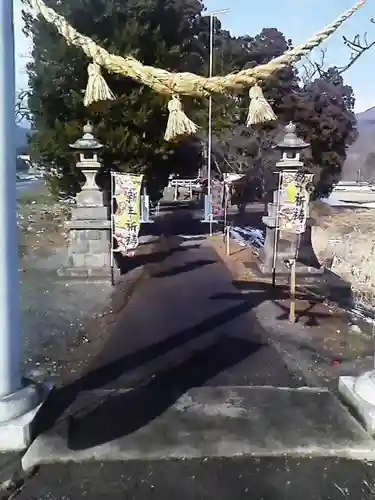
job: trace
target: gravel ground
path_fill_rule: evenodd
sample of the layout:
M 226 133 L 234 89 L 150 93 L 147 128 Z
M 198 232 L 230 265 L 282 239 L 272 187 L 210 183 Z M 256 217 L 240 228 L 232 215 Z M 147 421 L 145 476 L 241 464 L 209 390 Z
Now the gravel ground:
M 22 349 L 23 374 L 39 381 L 48 379 L 57 384 L 62 383 L 82 370 L 97 353 L 110 332 L 142 272 L 142 259 L 147 258 L 147 254 L 153 251 L 158 240 L 150 235 L 141 236 L 141 244 L 136 256 L 132 261 L 133 269 L 129 269 L 114 289 L 109 281 L 86 281 L 63 279 L 57 275 L 57 269 L 65 264 L 67 251 L 67 240 L 64 228 L 64 222 L 69 216 L 69 206 L 46 203 L 46 192 L 39 197 L 35 193 L 27 194 L 27 202 L 20 206 L 19 212 L 22 216 L 19 222 L 23 244 L 20 274 L 21 294 Z
M 88 324 L 92 327 L 93 321 L 110 312 L 113 288 L 109 282 L 90 282 L 90 287 L 84 282 L 64 280 L 58 277 L 57 269 L 65 263 L 67 248 L 67 236 L 63 223 L 70 218 L 70 205 L 63 203 L 56 203 L 43 185 L 30 192 L 24 192 L 19 195 L 18 222 L 20 233 L 20 270 L 22 341 L 22 358 L 24 374 L 38 380 L 57 379 L 68 365 L 71 372 L 88 360 L 83 358 L 82 349 L 77 347 L 92 342 L 94 335 L 88 335 Z M 85 350 L 84 357 L 90 356 L 91 343 L 90 348 Z M 100 336 L 104 329 L 101 321 L 100 326 Z
M 72 359 L 77 346 L 90 341 L 86 332 L 86 326 L 88 321 L 101 315 L 110 298 L 110 294 L 112 290 L 110 283 L 91 282 L 89 287 L 85 282 L 67 282 L 58 278 L 56 270 L 63 262 L 65 247 L 58 249 L 49 249 L 49 255 L 37 256 L 24 260 L 24 269 L 21 275 L 21 311 L 23 350 L 23 362 L 24 372 L 35 379 L 41 379 L 59 376 L 61 372 Z

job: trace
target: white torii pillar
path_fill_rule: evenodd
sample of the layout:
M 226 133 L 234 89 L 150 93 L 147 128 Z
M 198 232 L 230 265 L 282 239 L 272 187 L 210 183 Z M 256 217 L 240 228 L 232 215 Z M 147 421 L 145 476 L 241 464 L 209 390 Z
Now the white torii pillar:
M 32 423 L 45 394 L 43 389 L 31 383 L 24 383 L 21 377 L 21 345 L 18 235 L 17 218 L 16 174 L 15 113 L 15 71 L 13 5 L 13 0 L 0 0 L 0 228 L 2 233 L 0 239 L 0 451 L 13 451 L 25 449 L 30 444 Z

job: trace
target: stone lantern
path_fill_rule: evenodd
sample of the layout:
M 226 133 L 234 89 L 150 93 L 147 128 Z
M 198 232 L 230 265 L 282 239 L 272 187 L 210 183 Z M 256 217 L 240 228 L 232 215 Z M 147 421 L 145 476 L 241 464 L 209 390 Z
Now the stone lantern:
M 289 271 L 285 265 L 286 261 L 297 258 L 296 267 L 296 273 L 305 275 L 320 274 L 324 272 L 319 263 L 312 248 L 311 237 L 311 219 L 308 217 L 306 230 L 299 236 L 294 232 L 283 229 L 277 230 L 277 226 L 279 222 L 277 214 L 278 207 L 284 202 L 282 191 L 279 198 L 279 190 L 274 190 L 273 195 L 273 201 L 268 204 L 268 214 L 261 219 L 266 227 L 265 244 L 259 256 L 260 264 L 260 269 L 264 275 L 271 275 L 275 263 L 275 272 L 280 275 L 288 275 Z M 285 127 L 283 138 L 275 146 L 281 153 L 281 160 L 276 163 L 276 172 L 279 177 L 281 172 L 292 180 L 300 176 L 304 166 L 301 160 L 301 152 L 310 146 L 296 135 L 296 126 L 291 122 Z M 311 183 L 313 174 L 304 175 L 305 182 Z M 274 261 L 274 254 L 277 247 L 276 263 Z M 310 191 L 312 187 L 306 185 L 306 189 Z M 277 237 L 278 239 L 277 245 L 274 244 Z
M 81 171 L 85 178 L 85 184 L 81 187 L 82 191 L 76 195 L 76 200 L 78 211 L 74 213 L 74 218 L 85 218 L 85 206 L 90 208 L 87 214 L 91 220 L 95 211 L 95 219 L 100 214 L 104 215 L 104 204 L 103 195 L 96 183 L 96 176 L 102 164 L 98 161 L 98 155 L 104 146 L 97 141 L 93 134 L 93 126 L 88 122 L 83 128 L 83 136 L 69 147 L 79 154 L 79 162 L 76 163 L 76 167 Z M 94 207 L 98 210 L 93 211 Z
M 81 277 L 91 277 L 96 279 L 100 277 L 111 277 L 111 247 L 110 243 L 111 233 L 111 227 L 109 210 L 104 200 L 105 196 L 96 183 L 96 177 L 99 170 L 102 166 L 98 158 L 99 152 L 103 149 L 103 145 L 98 142 L 93 133 L 93 127 L 89 122 L 83 128 L 83 136 L 69 147 L 79 154 L 79 161 L 75 164 L 85 177 L 85 182 L 80 191 L 76 196 L 76 205 L 72 210 L 72 216 L 70 221 L 66 223 L 69 234 L 68 261 L 66 265 L 57 272 L 62 276 Z
M 302 151 L 310 147 L 311 146 L 296 135 L 296 126 L 291 122 L 285 127 L 284 131 L 285 133 L 281 141 L 275 145 L 275 149 L 278 149 L 282 154 L 281 161 L 276 164 L 276 168 L 279 170 L 298 170 L 302 168 L 303 164 L 300 160 L 300 155 Z

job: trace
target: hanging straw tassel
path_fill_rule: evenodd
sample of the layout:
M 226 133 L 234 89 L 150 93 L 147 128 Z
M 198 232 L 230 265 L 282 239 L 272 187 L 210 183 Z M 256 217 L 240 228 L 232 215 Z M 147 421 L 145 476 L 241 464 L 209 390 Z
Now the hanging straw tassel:
M 173 96 L 171 100 L 168 103 L 169 116 L 167 124 L 166 132 L 164 137 L 167 142 L 178 142 L 179 139 L 195 134 L 198 130 L 198 126 L 186 116 L 182 109 L 182 105 L 180 100 L 177 96 Z
M 84 100 L 84 105 L 89 106 L 94 102 L 110 100 L 114 100 L 115 97 L 101 74 L 101 69 L 99 65 L 95 62 L 89 64 L 88 69 L 88 81 L 85 93 Z
M 264 123 L 270 121 L 276 120 L 277 118 L 270 105 L 266 99 L 260 86 L 257 84 L 250 89 L 249 94 L 251 100 L 248 113 L 246 125 L 249 126 L 256 124 Z

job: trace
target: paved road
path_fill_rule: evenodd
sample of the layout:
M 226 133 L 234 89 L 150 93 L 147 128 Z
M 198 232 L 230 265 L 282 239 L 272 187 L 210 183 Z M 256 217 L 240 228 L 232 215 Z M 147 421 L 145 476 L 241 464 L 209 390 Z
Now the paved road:
M 63 467 L 56 465 L 41 468 L 40 472 L 16 498 L 22 500 L 166 500 L 170 499 L 189 500 L 344 500 L 373 500 L 374 478 L 359 462 L 326 458 L 302 461 L 298 459 L 278 458 L 257 459 L 239 457 L 234 459 L 173 460 L 166 461 L 113 463 L 67 464 Z
M 36 179 L 38 180 L 26 181 L 21 181 L 17 182 L 16 186 L 17 192 L 17 198 L 23 193 L 30 192 L 30 193 L 34 192 L 37 188 L 43 185 L 44 180 Z
M 241 299 L 228 271 L 205 239 L 198 234 L 202 226 L 191 220 L 189 212 L 182 212 L 167 229 L 170 236 L 179 235 L 177 245 L 159 268 L 154 270 L 132 298 L 118 327 L 93 366 L 91 374 L 85 378 L 81 389 L 125 389 L 139 386 L 144 398 L 143 406 L 129 398 L 126 404 L 104 401 L 81 407 L 83 425 L 79 425 L 80 413 L 73 413 L 67 439 L 73 447 L 89 437 L 92 446 L 100 445 L 103 440 L 115 439 L 118 431 L 124 434 L 127 420 L 140 427 L 145 418 L 150 422 L 153 409 L 146 406 L 151 403 L 160 411 L 163 389 L 176 399 L 192 387 L 271 385 L 278 387 L 297 387 L 305 385 L 299 374 L 291 374 L 272 346 L 268 345 L 251 311 L 259 299 L 255 292 L 250 301 Z M 370 498 L 368 486 L 374 485 L 373 469 L 355 461 L 322 458 L 312 459 L 232 457 L 173 460 L 128 460 L 124 462 L 104 462 L 97 458 L 91 462 L 42 466 L 40 471 L 26 486 L 17 498 L 21 500 L 63 498 L 70 500 L 131 499 L 140 500 L 178 498 L 182 500 L 231 500 L 235 499 L 270 500 L 341 500 L 345 498 L 364 500 Z M 172 439 L 172 431 L 166 426 L 158 426 L 164 440 Z M 99 418 L 86 418 L 85 413 L 94 415 L 98 409 Z
M 163 263 L 163 268 L 152 275 L 136 293 L 127 307 L 123 322 L 111 339 L 97 361 L 97 367 L 105 366 L 101 374 L 108 382 L 104 385 L 108 388 L 130 388 L 163 370 L 175 367 L 184 361 L 184 369 L 174 374 L 174 382 L 177 386 L 181 381 L 184 387 L 189 386 L 188 378 L 192 377 L 190 386 L 213 385 L 269 385 L 289 387 L 305 384 L 300 379 L 290 374 L 274 348 L 265 343 L 261 329 L 252 316 L 251 308 L 256 302 L 256 294 L 253 302 L 245 301 L 233 285 L 230 273 L 205 238 L 193 232 L 203 228 L 197 220 L 191 221 L 187 212 L 169 230 L 172 234 L 184 230 L 186 234 L 179 237 L 180 243 Z M 194 355 L 199 349 L 201 353 L 200 361 Z M 189 358 L 193 356 L 193 360 L 189 367 Z

